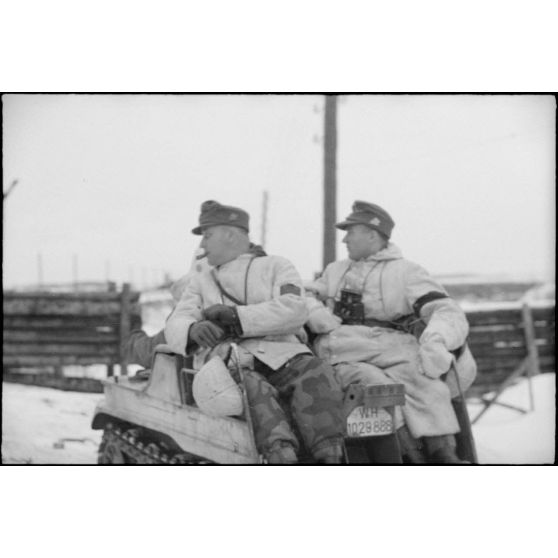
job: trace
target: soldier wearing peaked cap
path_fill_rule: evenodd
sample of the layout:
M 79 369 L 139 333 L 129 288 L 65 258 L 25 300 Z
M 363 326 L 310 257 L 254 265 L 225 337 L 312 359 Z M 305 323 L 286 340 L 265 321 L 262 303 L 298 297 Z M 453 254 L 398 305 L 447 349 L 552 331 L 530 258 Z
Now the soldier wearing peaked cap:
M 390 239 L 395 223 L 387 211 L 375 204 L 361 201 L 355 201 L 352 207 L 352 213 L 343 221 L 335 225 L 337 229 L 346 230 L 352 226 L 360 224 L 377 231 L 382 234 L 384 239 Z
M 353 382 L 376 383 L 400 382 L 405 385 L 407 398 L 401 414 L 397 419 L 400 437 L 413 440 L 422 439 L 433 463 L 461 463 L 456 454 L 455 434 L 460 430 L 450 397 L 457 395 L 457 384 L 441 380 L 454 363 L 464 390 L 470 386 L 476 374 L 476 366 L 465 343 L 468 332 L 468 323 L 462 310 L 448 295 L 444 288 L 420 266 L 403 258 L 401 252 L 390 240 L 395 223 L 387 211 L 375 204 L 355 200 L 350 216 L 335 226 L 346 232 L 343 242 L 347 245 L 348 259 L 329 264 L 320 278 L 308 286 L 325 305 L 311 311 L 309 326 L 318 335 L 314 346 L 316 354 L 333 365 L 344 388 Z M 456 350 L 460 356 L 455 363 Z
M 139 364 L 147 369 L 151 366 L 156 347 L 160 344 L 167 344 L 163 329 L 150 337 L 141 329 L 133 329 L 125 343 L 125 348 L 128 362 L 132 364 Z M 169 287 L 175 304 L 179 301 L 186 287 L 195 275 L 209 268 L 202 249 L 198 248 L 195 252 L 188 273 L 180 278 Z M 218 219 L 223 210 L 228 210 L 225 206 L 210 201 L 203 204 L 210 209 L 216 206 L 218 211 L 211 211 L 204 213 L 204 226 L 213 220 Z M 229 222 L 236 221 L 241 228 L 248 231 L 248 214 L 241 209 L 226 215 L 233 218 Z M 255 254 L 261 252 L 260 247 L 250 244 L 250 251 Z M 192 232 L 199 235 L 202 228 L 196 227 Z
M 166 339 L 162 330 L 151 336 L 141 329 L 133 329 L 125 343 L 127 359 L 130 364 L 139 364 L 147 369 L 151 366 L 156 347 L 160 344 L 166 344 Z M 169 287 L 175 304 L 179 301 L 186 287 L 189 283 L 194 275 L 208 269 L 208 264 L 202 249 L 198 248 L 195 252 L 188 273 L 180 278 Z M 248 214 L 242 210 L 232 214 L 233 222 L 237 217 L 241 216 L 238 221 L 242 229 L 248 230 Z M 250 243 L 250 252 L 254 254 L 263 253 L 260 247 Z M 204 202 L 210 206 L 217 202 Z M 197 231 L 199 227 L 196 227 L 193 232 Z
M 213 200 L 210 200 L 203 203 L 201 207 L 201 211 L 199 219 L 199 225 L 191 230 L 194 235 L 203 235 L 203 230 L 214 226 L 223 225 L 233 226 L 239 228 L 247 233 L 249 232 L 249 214 L 245 211 L 237 207 L 223 205 Z
M 232 339 L 239 345 L 243 365 L 246 369 L 245 381 L 258 449 L 270 463 L 293 463 L 297 461 L 298 441 L 291 428 L 289 420 L 279 402 L 280 398 L 288 402 L 294 420 L 307 447 L 318 462 L 341 463 L 343 452 L 342 390 L 331 366 L 314 357 L 296 335 L 308 317 L 302 290 L 302 282 L 294 266 L 283 257 L 266 255 L 263 251 L 250 249 L 249 232 L 249 215 L 240 208 L 223 205 L 213 200 L 202 203 L 198 226 L 191 230 L 193 234 L 202 235 L 201 247 L 205 252 L 210 267 L 193 276 L 165 327 L 165 339 L 178 354 L 194 353 L 194 368 L 200 368 L 213 350 L 221 351 Z

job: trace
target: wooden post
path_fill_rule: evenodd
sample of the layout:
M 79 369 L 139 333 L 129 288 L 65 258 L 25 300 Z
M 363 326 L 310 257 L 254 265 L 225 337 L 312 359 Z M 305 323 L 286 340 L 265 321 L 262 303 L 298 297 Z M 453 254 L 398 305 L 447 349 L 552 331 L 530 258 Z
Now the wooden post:
M 324 135 L 324 222 L 323 245 L 323 268 L 336 259 L 336 230 L 334 227 L 336 220 L 336 162 L 337 140 L 337 95 L 325 95 L 325 102 Z
M 131 309 L 130 292 L 130 283 L 124 283 L 122 288 L 121 301 L 120 328 L 120 366 L 121 368 L 120 375 L 124 376 L 127 375 L 127 357 L 125 348 L 130 332 L 130 313 Z
M 489 398 L 485 396 L 480 397 L 484 407 L 471 422 L 475 424 L 481 417 L 494 403 L 524 413 L 529 411 L 516 406 L 496 401 L 504 391 L 518 379 L 523 376 L 527 377 L 529 393 L 530 411 L 534 411 L 534 400 L 532 382 L 532 376 L 540 373 L 540 369 L 537 345 L 531 309 L 527 304 L 523 304 L 521 311 L 521 323 L 525 340 L 525 346 L 527 354 L 513 372 L 509 374 L 496 390 L 493 396 Z
M 532 384 L 532 376 L 540 373 L 538 350 L 536 346 L 536 340 L 534 326 L 530 307 L 525 303 L 522 308 L 522 314 L 526 344 L 528 353 L 527 377 L 528 379 L 529 389 L 530 411 L 534 410 L 534 400 Z

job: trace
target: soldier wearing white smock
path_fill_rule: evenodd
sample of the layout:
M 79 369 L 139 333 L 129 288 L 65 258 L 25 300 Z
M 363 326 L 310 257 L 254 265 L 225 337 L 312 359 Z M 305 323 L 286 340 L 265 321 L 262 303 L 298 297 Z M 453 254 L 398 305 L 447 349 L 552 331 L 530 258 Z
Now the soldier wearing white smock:
M 328 265 L 320 278 L 305 287 L 329 308 L 324 314 L 323 307 L 310 304 L 309 327 L 317 336 L 314 346 L 316 354 L 333 365 L 344 389 L 352 382 L 374 383 L 399 382 L 406 386 L 406 404 L 401 408 L 406 425 L 414 439 L 423 438 L 431 462 L 446 463 L 461 463 L 456 454 L 455 434 L 460 430 L 450 397 L 457 395 L 456 384 L 442 380 L 454 363 L 458 372 L 463 390 L 470 386 L 476 374 L 476 366 L 465 344 L 468 332 L 468 325 L 465 315 L 456 302 L 449 298 L 445 289 L 420 266 L 403 258 L 399 249 L 389 240 L 395 222 L 386 211 L 375 204 L 358 201 L 353 204 L 353 212 L 336 227 L 347 232 L 343 241 L 347 246 L 349 258 Z M 418 337 L 410 328 L 420 320 L 423 324 L 423 331 Z M 341 298 L 357 303 L 344 307 Z M 455 353 L 458 349 L 460 353 L 457 362 Z M 403 426 L 399 415 L 398 425 Z
M 291 263 L 284 258 L 250 250 L 248 213 L 239 208 L 208 201 L 201 205 L 200 225 L 191 232 L 203 236 L 201 248 L 205 250 L 210 267 L 192 276 L 185 289 L 179 302 L 167 322 L 164 333 L 167 342 L 178 354 L 193 353 L 195 369 L 202 366 L 210 350 L 228 339 L 234 339 L 240 347 L 243 364 L 249 369 L 245 375 L 248 399 L 255 427 L 256 444 L 269 462 L 292 463 L 297 461 L 298 442 L 278 401 L 286 401 L 306 446 L 316 461 L 330 463 L 341 463 L 343 451 L 342 391 L 331 366 L 319 360 L 297 336 L 308 317 L 299 274 Z

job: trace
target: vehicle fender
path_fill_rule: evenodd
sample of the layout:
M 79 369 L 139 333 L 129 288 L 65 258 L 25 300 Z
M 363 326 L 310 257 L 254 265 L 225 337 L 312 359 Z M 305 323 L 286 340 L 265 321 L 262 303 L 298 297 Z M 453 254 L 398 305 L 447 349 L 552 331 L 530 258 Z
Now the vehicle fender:
M 106 423 L 116 418 L 111 415 L 108 410 L 104 401 L 101 401 L 96 407 L 94 413 L 91 426 L 93 430 L 100 430 L 104 429 Z

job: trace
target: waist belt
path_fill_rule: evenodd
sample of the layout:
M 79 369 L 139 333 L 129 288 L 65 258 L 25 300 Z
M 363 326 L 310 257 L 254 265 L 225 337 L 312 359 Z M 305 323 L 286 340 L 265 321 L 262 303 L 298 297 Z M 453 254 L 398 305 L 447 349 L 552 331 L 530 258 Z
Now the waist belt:
M 408 326 L 405 322 L 391 321 L 386 321 L 373 319 L 365 318 L 362 325 L 369 327 L 380 327 L 393 329 L 401 331 L 408 331 Z
M 407 315 L 392 321 L 383 320 L 379 320 L 371 318 L 366 318 L 363 320 L 347 320 L 342 323 L 346 325 L 363 325 L 369 327 L 379 327 L 391 329 L 408 333 L 415 334 L 415 327 L 422 321 L 413 315 Z

